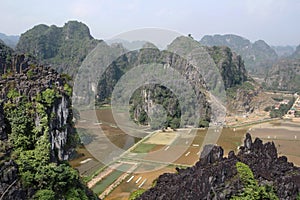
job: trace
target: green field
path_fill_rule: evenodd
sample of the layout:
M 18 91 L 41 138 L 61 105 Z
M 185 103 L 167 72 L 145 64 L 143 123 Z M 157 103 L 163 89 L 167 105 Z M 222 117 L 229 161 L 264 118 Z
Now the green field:
M 147 153 L 151 151 L 156 145 L 157 144 L 152 144 L 143 143 L 139 144 L 132 152 L 135 153 Z
M 118 170 L 115 170 L 107 176 L 101 181 L 99 182 L 92 188 L 93 192 L 99 195 L 103 192 L 104 192 L 106 188 L 107 188 L 112 184 L 126 171 L 132 167 L 132 165 L 128 164 L 123 164 L 116 169 Z

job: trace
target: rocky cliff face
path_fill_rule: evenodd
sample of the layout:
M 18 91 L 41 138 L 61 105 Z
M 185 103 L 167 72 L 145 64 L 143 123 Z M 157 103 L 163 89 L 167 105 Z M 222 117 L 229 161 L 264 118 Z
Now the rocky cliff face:
M 10 48 L 0 41 L 0 74 L 9 73 L 21 73 L 22 71 L 23 70 L 27 68 L 32 64 L 36 64 L 35 60 L 31 57 L 27 56 L 23 54 L 17 54 Z
M 138 71 L 138 66 L 147 65 L 145 70 L 149 70 L 149 77 L 144 78 L 143 84 L 150 82 L 150 84 L 136 89 L 137 90 L 131 99 L 132 108 L 134 119 L 140 123 L 144 124 L 148 124 L 150 120 L 144 119 L 150 114 L 150 110 L 154 109 L 155 105 L 158 104 L 163 105 L 169 119 L 165 126 L 169 126 L 172 122 L 177 125 L 173 128 L 178 128 L 180 124 L 180 120 L 177 122 L 180 115 L 190 116 L 194 113 L 180 113 L 180 107 L 178 98 L 176 99 L 175 94 L 170 91 L 172 90 L 167 90 L 167 86 L 163 87 L 163 81 L 169 82 L 173 81 L 174 83 L 178 80 L 177 76 L 173 77 L 172 73 L 163 75 L 166 72 L 161 69 L 168 69 L 166 68 L 174 69 L 181 74 L 184 79 L 191 84 L 196 94 L 196 102 L 192 102 L 199 105 L 199 109 L 197 112 L 201 113 L 200 119 L 205 119 L 209 118 L 210 109 L 207 101 L 207 97 L 205 92 L 206 88 L 202 77 L 198 70 L 186 60 L 179 56 L 168 51 L 161 51 L 153 46 L 150 48 L 147 47 L 139 50 L 129 52 L 124 54 L 115 60 L 106 70 L 99 82 L 97 91 L 98 97 L 98 101 L 102 102 L 109 98 L 110 98 L 116 84 L 123 75 L 135 67 L 137 74 L 133 75 L 131 80 L 135 80 L 137 76 L 143 78 Z M 151 76 L 153 76 L 153 80 L 162 75 L 162 85 L 151 83 Z M 180 90 L 180 82 L 177 83 L 177 89 Z M 155 70 L 156 72 L 163 71 L 155 77 Z M 184 90 L 182 90 L 180 95 L 184 96 Z M 189 124 L 190 122 L 184 125 L 196 125 L 194 124 Z
M 47 116 L 52 119 L 49 122 L 51 147 L 52 151 L 53 159 L 57 158 L 60 160 L 67 160 L 70 153 L 66 147 L 68 137 L 75 137 L 71 126 L 72 115 L 71 108 L 71 102 L 64 88 L 66 81 L 57 73 L 55 71 L 48 68 L 38 67 L 34 67 L 32 68 L 23 69 L 23 73 L 17 73 L 4 79 L 0 80 L 1 88 L 1 92 L 0 96 L 3 102 L 11 101 L 8 94 L 14 92 L 20 95 L 20 98 L 27 98 L 31 102 L 36 101 L 37 96 L 42 93 L 49 89 L 53 89 L 59 91 L 58 97 L 54 97 L 53 102 L 51 102 L 51 105 L 47 106 Z M 39 126 L 42 116 L 38 113 L 37 113 L 34 120 L 35 125 Z M 18 98 L 15 98 L 14 103 L 18 103 L 18 101 L 22 101 Z
M 0 75 L 0 97 L 1 101 L 0 112 L 0 167 L 1 171 L 0 176 L 0 191 L 1 199 L 41 199 L 46 198 L 51 199 L 55 198 L 64 199 L 69 198 L 72 196 L 80 199 L 89 197 L 94 200 L 93 195 L 81 182 L 76 171 L 66 164 L 64 161 L 68 160 L 73 153 L 78 141 L 72 124 L 71 96 L 72 90 L 64 77 L 52 69 L 45 67 L 34 65 L 28 59 L 27 66 L 13 61 L 23 57 L 22 55 L 13 55 L 11 59 L 11 69 L 16 69 Z
M 100 41 L 94 39 L 90 34 L 89 28 L 85 24 L 75 21 L 69 21 L 62 27 L 58 27 L 54 25 L 50 26 L 44 25 L 38 25 L 29 30 L 21 35 L 20 39 L 16 47 L 16 51 L 20 53 L 25 53 L 30 54 L 36 58 L 41 64 L 48 65 L 60 72 L 68 74 L 72 77 L 76 75 L 77 71 L 80 66 L 82 62 L 88 54 Z
M 216 64 L 222 76 L 225 88 L 226 89 L 239 85 L 248 80 L 248 75 L 244 65 L 244 62 L 241 56 L 231 51 L 231 49 L 227 47 L 219 47 L 216 46 L 212 47 L 207 47 L 207 51 L 211 56 Z
M 293 163 L 288 162 L 285 156 L 279 157 L 274 143 L 269 143 L 263 144 L 261 140 L 257 138 L 252 142 L 251 136 L 247 133 L 244 144 L 236 156 L 232 150 L 227 157 L 223 157 L 223 148 L 216 146 L 206 146 L 203 151 L 198 162 L 192 167 L 185 169 L 177 169 L 178 174 L 164 174 L 159 177 L 157 181 L 156 186 L 143 193 L 139 199 L 202 199 L 229 199 L 234 197 L 241 198 L 244 190 L 247 185 L 240 171 L 237 170 L 238 162 L 243 163 L 250 167 L 258 184 L 256 187 L 274 188 L 274 192 L 267 190 L 264 192 L 275 195 L 280 199 L 289 200 L 296 199 L 300 191 L 300 168 L 293 165 Z M 250 195 L 254 197 L 256 191 L 253 189 Z M 264 199 L 274 199 L 274 197 L 264 197 Z
M 203 37 L 200 41 L 201 44 L 209 46 L 227 46 L 237 53 L 242 56 L 242 57 L 245 62 L 245 66 L 248 71 L 252 74 L 256 75 L 260 75 L 260 76 L 265 74 L 267 68 L 271 67 L 272 63 L 277 60 L 278 57 L 275 51 L 266 43 L 262 40 L 259 40 L 253 43 L 252 43 L 247 39 L 240 37 L 240 36 L 228 34 L 229 35 L 215 35 L 211 36 L 207 35 Z

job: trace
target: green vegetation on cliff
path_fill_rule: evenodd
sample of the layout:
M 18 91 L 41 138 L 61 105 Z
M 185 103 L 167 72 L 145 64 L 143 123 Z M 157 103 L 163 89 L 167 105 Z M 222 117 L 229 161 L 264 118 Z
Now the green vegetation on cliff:
M 59 72 L 67 73 L 72 76 L 76 75 L 78 69 L 82 62 L 88 54 L 100 41 L 94 39 L 90 34 L 89 28 L 84 24 L 80 22 L 74 21 L 69 21 L 62 27 L 58 27 L 54 25 L 50 26 L 45 25 L 41 24 L 34 27 L 23 34 L 21 36 L 16 48 L 18 52 L 30 54 L 37 58 L 40 63 L 49 65 L 55 69 Z
M 238 196 L 235 196 L 230 199 L 235 200 L 258 200 L 262 199 L 269 200 L 277 200 L 279 199 L 274 192 L 271 186 L 266 185 L 260 186 L 259 186 L 257 181 L 255 179 L 253 173 L 249 167 L 249 166 L 241 162 L 237 162 L 236 164 L 237 172 L 238 170 L 238 175 L 244 187 L 243 189 Z
M 53 70 L 45 67 L 31 65 L 31 66 L 12 73 L 6 73 L 1 78 L 1 95 L 0 115 L 5 119 L 1 121 L 0 134 L 0 156 L 5 159 L 0 167 L 10 164 L 12 171 L 1 171 L 0 181 L 4 183 L 14 183 L 4 198 L 15 199 L 96 199 L 81 180 L 77 171 L 70 166 L 66 160 L 70 157 L 78 143 L 78 138 L 73 129 L 71 105 L 71 96 L 72 90 L 65 79 Z M 5 179 L 2 176 L 10 176 Z M 8 188 L 5 184 L 2 188 Z M 5 133 L 1 133 L 4 129 Z
M 23 97 L 17 96 L 15 92 L 10 92 L 10 98 L 4 105 L 4 110 L 10 126 L 9 141 L 12 143 L 14 151 L 12 156 L 18 165 L 22 185 L 26 188 L 36 191 L 33 197 L 35 199 L 76 199 L 80 200 L 85 199 L 89 199 L 86 193 L 85 185 L 84 187 L 79 178 L 78 172 L 70 167 L 67 162 L 61 161 L 55 162 L 51 160 L 51 151 L 49 135 L 49 124 L 51 119 L 50 119 L 46 109 L 52 106 L 57 97 L 54 90 L 48 89 L 43 91 L 40 99 L 34 102 L 29 102 Z M 39 126 L 34 123 L 34 119 L 37 114 L 40 120 Z M 14 101 L 18 98 L 22 98 L 20 102 Z

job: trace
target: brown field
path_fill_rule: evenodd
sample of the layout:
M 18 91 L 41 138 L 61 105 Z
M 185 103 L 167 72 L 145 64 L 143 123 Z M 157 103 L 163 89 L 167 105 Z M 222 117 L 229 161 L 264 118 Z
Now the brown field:
M 146 141 L 144 142 L 150 144 L 167 145 L 171 145 L 172 143 L 178 136 L 177 132 L 171 131 L 167 131 L 169 132 L 158 132 L 156 133 L 150 138 Z
M 182 165 L 192 165 L 199 160 L 199 154 L 197 154 L 200 150 L 208 130 L 199 129 L 195 136 L 189 135 L 187 130 L 183 130 L 160 132 L 155 133 L 150 138 L 138 145 L 136 149 L 145 154 L 140 157 L 140 167 L 124 181 L 105 198 L 111 200 L 128 199 L 130 193 L 137 189 L 139 185 L 143 180 L 147 179 L 142 188 L 147 188 L 151 187 L 153 180 L 163 173 L 176 171 L 174 166 L 165 167 L 154 171 L 155 168 L 160 167 L 159 162 Z M 216 143 L 224 149 L 224 155 L 226 156 L 230 150 L 237 152 L 237 147 L 242 145 L 244 137 L 246 132 L 250 132 L 254 141 L 255 137 L 260 137 L 264 142 L 273 141 L 277 147 L 279 155 L 283 155 L 287 156 L 289 160 L 300 166 L 300 124 L 280 120 L 275 122 L 254 125 L 235 129 L 227 128 L 223 129 Z M 97 111 L 97 118 L 104 122 L 101 127 L 107 138 L 117 146 L 126 149 L 138 141 L 138 139 L 124 133 L 118 128 L 111 126 L 114 122 L 110 109 L 102 109 Z M 80 161 L 93 156 L 84 148 L 79 151 L 85 155 L 71 162 L 72 166 L 76 166 L 83 171 L 87 171 L 91 168 L 95 168 L 94 160 L 90 161 L 86 164 L 80 165 Z M 86 122 L 79 124 L 81 127 L 88 126 L 93 130 L 94 122 Z M 130 183 L 125 182 L 133 175 L 135 176 Z M 134 182 L 140 177 L 143 179 L 137 184 Z M 91 111 L 84 113 L 85 118 L 89 116 Z M 148 160 L 150 164 L 146 164 L 143 160 Z M 151 161 L 157 161 L 157 164 L 151 163 Z M 139 157 L 133 157 L 137 159 Z
M 261 138 L 264 142 L 274 142 L 277 148 L 278 154 L 281 155 L 285 155 L 288 159 L 290 161 L 294 163 L 295 165 L 300 166 L 300 150 L 299 152 L 300 144 L 300 124 L 298 123 L 292 123 L 288 121 L 281 121 L 277 123 L 269 123 L 255 126 L 251 131 L 251 133 L 253 138 L 257 137 Z
M 131 192 L 137 190 L 139 185 L 143 180 L 148 179 L 145 183 L 142 187 L 142 188 L 147 189 L 151 187 L 152 187 L 153 181 L 158 178 L 160 174 L 167 173 L 173 173 L 177 171 L 174 168 L 170 167 L 166 167 L 159 170 L 140 174 L 134 174 L 134 173 L 129 175 L 127 179 L 123 181 L 120 185 L 109 194 L 105 199 L 110 200 L 127 200 L 129 197 Z M 133 175 L 134 175 L 134 178 L 128 183 L 127 184 L 127 180 Z M 142 178 L 138 184 L 135 183 L 136 181 L 139 177 L 143 177 Z M 144 171 L 143 169 L 140 170 Z

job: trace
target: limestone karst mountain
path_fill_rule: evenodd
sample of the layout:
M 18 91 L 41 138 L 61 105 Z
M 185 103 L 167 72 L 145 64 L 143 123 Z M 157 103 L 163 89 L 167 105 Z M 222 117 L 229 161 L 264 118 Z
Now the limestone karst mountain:
M 214 36 L 208 35 L 204 36 L 200 41 L 201 44 L 209 46 L 226 46 L 230 47 L 233 51 L 242 56 L 242 57 L 245 62 L 245 67 L 252 75 L 261 76 L 265 75 L 267 69 L 277 60 L 278 56 L 274 50 L 263 40 L 259 40 L 252 43 L 247 39 L 240 36 L 235 35 L 231 34 L 227 34 L 225 35 L 212 35 Z
M 269 70 L 266 76 L 265 75 L 264 83 L 263 83 L 266 88 L 276 90 L 282 90 L 295 92 L 299 92 L 300 84 L 300 44 L 296 49 L 296 51 L 291 55 L 285 58 L 283 58 L 277 61 Z
M 62 27 L 58 27 L 54 25 L 49 26 L 42 24 L 36 26 L 22 34 L 18 43 L 16 47 L 16 51 L 20 53 L 24 53 L 29 54 L 33 56 L 42 64 L 50 66 L 59 72 L 68 74 L 72 77 L 76 75 L 77 71 L 80 66 L 82 62 L 88 54 L 100 41 L 93 38 L 90 33 L 89 28 L 84 24 L 80 22 L 74 21 L 69 21 Z

